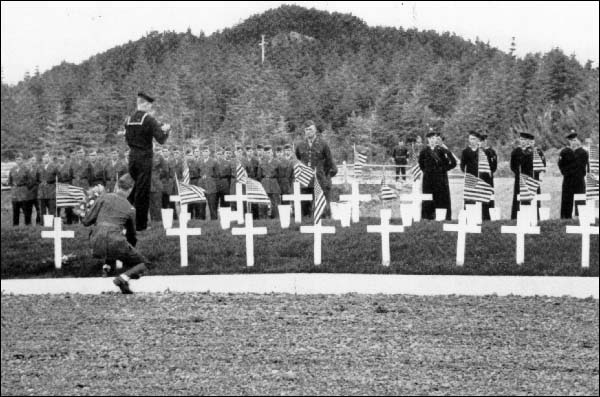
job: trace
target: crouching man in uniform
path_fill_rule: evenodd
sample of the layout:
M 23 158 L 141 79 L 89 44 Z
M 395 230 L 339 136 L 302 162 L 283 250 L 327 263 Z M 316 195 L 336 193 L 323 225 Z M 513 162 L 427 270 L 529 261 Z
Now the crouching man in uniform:
M 137 241 L 136 234 L 135 209 L 130 203 L 127 198 L 134 186 L 134 179 L 128 174 L 124 174 L 117 182 L 117 193 L 106 193 L 99 197 L 81 222 L 86 226 L 96 225 L 90 236 L 93 257 L 105 259 L 107 265 L 112 267 L 117 260 L 121 260 L 129 269 L 113 280 L 114 284 L 119 287 L 123 294 L 132 294 L 129 284 L 129 280 L 139 278 L 151 266 L 146 257 L 139 252 L 135 247 Z

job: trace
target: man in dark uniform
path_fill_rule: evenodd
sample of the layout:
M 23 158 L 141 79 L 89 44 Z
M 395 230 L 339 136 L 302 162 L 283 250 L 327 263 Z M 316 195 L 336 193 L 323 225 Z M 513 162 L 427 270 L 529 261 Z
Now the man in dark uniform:
M 481 140 L 480 146 L 483 150 L 487 157 L 490 166 L 491 174 L 485 173 L 479 173 L 481 179 L 488 183 L 490 186 L 494 187 L 494 174 L 497 170 L 498 164 L 498 157 L 496 151 L 492 148 L 490 146 L 488 142 L 488 135 L 486 131 L 480 131 L 479 133 Z M 482 207 L 483 215 L 483 220 L 490 220 L 490 208 L 495 208 L 495 200 L 492 200 L 488 203 L 483 203 Z
M 561 219 L 571 219 L 573 214 L 574 198 L 574 194 L 582 194 L 586 192 L 586 188 L 585 177 L 588 165 L 589 157 L 587 151 L 583 148 L 575 130 L 571 130 L 566 136 L 570 146 L 563 149 L 560 153 L 558 161 L 558 165 L 563 177 L 561 203 Z M 585 205 L 585 201 L 577 201 L 575 204 L 575 212 L 578 217 L 578 205 Z
M 396 165 L 396 181 L 400 180 L 399 179 L 399 174 L 402 173 L 402 180 L 405 181 L 406 179 L 406 167 L 408 163 L 408 159 L 409 155 L 408 149 L 405 147 L 405 143 L 403 139 L 400 139 L 397 147 L 395 147 L 392 153 L 392 157 Z
M 90 183 L 92 171 L 91 164 L 86 160 L 85 155 L 85 151 L 83 147 L 80 147 L 75 153 L 74 158 L 71 162 L 71 166 L 73 171 L 73 186 L 81 187 L 87 190 L 91 186 Z
M 122 260 L 124 266 L 132 267 L 114 279 L 114 284 L 118 286 L 123 294 L 132 294 L 129 284 L 130 279 L 138 279 L 151 265 L 145 256 L 140 253 L 135 247 L 137 241 L 135 224 L 136 210 L 132 207 L 127 198 L 135 183 L 129 174 L 125 174 L 118 180 L 118 188 L 116 193 L 106 193 L 100 196 L 89 211 L 84 217 L 82 222 L 86 226 L 96 225 L 90 235 L 93 257 L 102 258 L 108 266 L 112 267 L 117 260 Z
M 128 165 L 129 173 L 135 182 L 134 186 L 129 199 L 136 209 L 136 230 L 141 231 L 145 230 L 147 226 L 150 194 L 153 152 L 152 147 L 153 137 L 158 143 L 162 144 L 167 140 L 170 128 L 169 124 L 160 125 L 153 116 L 149 113 L 152 109 L 153 98 L 145 94 L 140 92 L 137 97 L 137 109 L 135 113 L 126 119 L 125 126 L 125 137 L 130 150 Z
M 239 181 L 237 179 L 237 169 L 240 165 L 245 171 L 249 165 L 248 161 L 244 155 L 243 147 L 238 145 L 235 149 L 235 156 L 230 162 L 231 169 L 230 170 L 230 174 L 232 178 L 230 185 L 230 194 L 232 195 L 236 194 L 236 186 Z M 237 211 L 237 202 L 231 202 L 230 205 L 233 211 Z M 246 193 L 245 185 L 242 185 L 242 194 Z M 243 213 L 247 212 L 245 208 L 242 208 Z M 245 174 L 248 174 L 247 170 Z
M 71 166 L 70 162 L 67 161 L 65 152 L 59 152 L 57 158 L 57 181 L 61 183 L 72 184 L 73 178 L 73 170 Z M 76 220 L 72 207 L 61 207 L 65 209 L 66 219 L 66 224 L 71 224 Z M 61 217 L 61 208 L 57 208 L 57 216 Z
M 31 203 L 32 208 L 35 208 L 36 212 L 36 216 L 35 220 L 36 224 L 41 225 L 42 223 L 42 213 L 40 208 L 40 204 L 38 200 L 39 178 L 39 168 L 41 167 L 41 163 L 37 153 L 32 153 L 28 163 L 28 168 L 31 175 L 32 184 L 30 186 L 28 193 L 28 199 Z
M 217 212 L 217 186 L 216 182 L 217 178 L 217 165 L 216 160 L 210 157 L 210 150 L 208 146 L 202 147 L 202 158 L 200 161 L 200 173 L 201 177 L 199 186 L 205 190 L 206 202 L 200 202 L 200 218 L 205 220 L 207 219 L 206 212 L 207 203 L 209 208 L 211 221 L 218 219 Z
M 534 171 L 534 151 L 536 149 L 544 165 L 546 165 L 546 161 L 543 152 L 539 149 L 534 147 L 534 136 L 527 132 L 520 133 L 519 146 L 512 151 L 511 156 L 510 166 L 515 178 L 514 180 L 513 199 L 511 214 L 511 219 L 517 219 L 517 213 L 520 207 L 520 203 L 517 198 L 520 192 L 520 177 L 521 173 L 532 177 L 536 180 L 540 181 L 540 171 Z M 541 189 L 538 187 L 537 194 L 541 193 Z M 524 200 L 523 204 L 527 205 L 531 202 L 525 202 Z M 540 205 L 538 201 L 538 209 Z
M 190 184 L 195 186 L 199 186 L 201 176 L 200 165 L 200 147 L 196 147 L 193 149 L 188 149 L 186 154 L 186 158 L 189 171 L 190 180 Z M 191 215 L 191 219 L 200 219 L 200 202 L 189 203 L 188 207 Z
M 19 226 L 20 211 L 23 210 L 25 225 L 31 225 L 32 203 L 28 199 L 29 189 L 33 182 L 31 179 L 31 175 L 26 164 L 25 163 L 23 153 L 17 153 L 15 158 L 16 164 L 9 172 L 8 185 L 11 186 L 11 199 L 13 211 L 13 226 Z
M 252 146 L 246 146 L 246 154 L 248 161 L 246 168 L 247 173 L 249 178 L 257 180 L 257 175 L 259 163 L 259 160 L 256 153 L 257 151 L 262 151 L 262 145 L 257 145 L 256 152 Z M 250 208 L 254 219 L 259 219 L 259 205 L 256 203 L 251 203 Z
M 266 144 L 264 147 L 264 154 L 262 162 L 259 164 L 258 173 L 261 183 L 271 202 L 270 206 L 271 208 L 270 218 L 274 219 L 278 218 L 278 206 L 281 202 L 281 193 L 278 181 L 279 175 L 279 164 L 278 160 L 274 158 L 271 146 Z M 267 218 L 267 206 L 261 206 L 262 213 L 261 218 Z
M 231 166 L 229 162 L 226 158 L 223 149 L 218 149 L 216 153 L 217 157 L 216 163 L 217 175 L 216 185 L 217 189 L 217 201 L 219 207 L 229 207 L 230 203 L 224 200 L 225 195 L 229 195 L 230 191 L 230 183 L 231 175 L 230 170 Z
M 439 133 L 430 128 L 426 136 L 428 140 L 428 146 L 423 149 L 419 155 L 418 163 L 423 173 L 422 192 L 425 194 L 432 194 L 433 201 L 423 201 L 421 214 L 423 219 L 435 219 L 435 208 L 446 208 L 446 220 L 451 220 L 451 202 L 447 172 L 456 166 L 456 160 L 451 152 L 442 144 Z
M 316 125 L 311 119 L 304 123 L 304 129 L 305 139 L 298 143 L 295 148 L 295 154 L 297 159 L 312 169 L 316 169 L 316 177 L 322 189 L 327 202 L 326 208 L 324 212 L 324 217 L 328 217 L 330 213 L 330 209 L 329 204 L 331 200 L 331 178 L 337 174 L 337 168 L 333 160 L 330 149 L 327 143 L 317 136 L 317 129 Z M 312 202 L 302 202 L 302 216 L 311 216 L 312 206 Z M 300 188 L 303 194 L 314 194 L 314 179 L 307 187 Z
M 94 186 L 99 185 L 106 186 L 106 171 L 105 166 L 103 162 L 100 158 L 102 152 L 93 149 L 89 152 L 88 159 L 91 165 L 91 173 L 90 186 Z
M 56 209 L 56 182 L 58 178 L 58 167 L 52 160 L 49 151 L 44 151 L 42 155 L 42 165 L 39 167 L 37 175 L 39 184 L 38 191 L 39 208 L 42 214 L 48 214 L 55 215 Z
M 281 195 L 293 194 L 292 188 L 293 180 L 293 157 L 290 144 L 285 144 L 283 148 L 284 151 L 282 155 L 279 160 L 279 175 L 278 180 L 281 192 Z M 285 201 L 285 204 L 288 204 L 288 201 Z

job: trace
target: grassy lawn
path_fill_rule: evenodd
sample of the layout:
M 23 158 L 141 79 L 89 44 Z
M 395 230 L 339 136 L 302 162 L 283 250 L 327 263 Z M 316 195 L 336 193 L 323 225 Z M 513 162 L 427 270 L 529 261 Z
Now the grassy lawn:
M 97 296 L 77 295 L 36 296 L 2 296 L 2 395 L 201 394 L 318 394 L 372 395 L 427 394 L 469 395 L 475 394 L 598 395 L 598 301 L 589 299 L 497 297 L 429 297 L 362 295 L 325 296 L 188 294 L 141 294 L 125 297 L 118 293 Z

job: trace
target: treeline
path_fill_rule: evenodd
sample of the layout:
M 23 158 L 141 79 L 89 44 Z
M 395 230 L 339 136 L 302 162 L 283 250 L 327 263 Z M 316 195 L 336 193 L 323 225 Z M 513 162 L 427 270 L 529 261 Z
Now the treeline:
M 356 17 L 287 5 L 252 17 L 238 25 L 209 36 L 169 32 L 151 32 L 140 40 L 122 45 L 95 56 L 79 65 L 64 63 L 42 74 L 36 71 L 15 86 L 2 85 L 1 104 L 1 146 L 3 158 L 15 150 L 120 144 L 123 138 L 116 136 L 126 115 L 134 109 L 136 91 L 142 90 L 158 97 L 157 116 L 174 127 L 172 143 L 182 143 L 187 140 L 214 145 L 267 141 L 278 143 L 298 138 L 302 122 L 309 118 L 318 122 L 331 143 L 337 160 L 351 158 L 352 143 L 370 147 L 372 156 L 382 157 L 400 137 L 413 138 L 432 126 L 443 131 L 451 148 L 463 147 L 467 129 L 486 129 L 501 152 L 510 149 L 517 131 L 528 130 L 536 134 L 543 149 L 564 145 L 563 130 L 574 127 L 583 135 L 598 140 L 599 74 L 589 61 L 584 65 L 557 49 L 516 58 L 514 41 L 508 54 L 479 41 L 471 42 L 452 34 L 369 26 Z M 266 35 L 266 61 L 261 63 L 260 35 Z

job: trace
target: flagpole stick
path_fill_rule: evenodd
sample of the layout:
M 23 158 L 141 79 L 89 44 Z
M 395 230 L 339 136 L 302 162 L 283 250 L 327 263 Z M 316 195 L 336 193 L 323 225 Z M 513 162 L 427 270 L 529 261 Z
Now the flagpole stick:
M 58 183 L 58 175 L 56 175 L 55 178 L 55 217 L 58 217 L 58 208 L 56 204 L 57 204 L 56 196 L 57 196 L 56 192 Z

